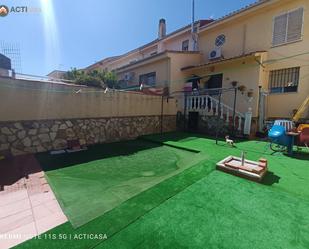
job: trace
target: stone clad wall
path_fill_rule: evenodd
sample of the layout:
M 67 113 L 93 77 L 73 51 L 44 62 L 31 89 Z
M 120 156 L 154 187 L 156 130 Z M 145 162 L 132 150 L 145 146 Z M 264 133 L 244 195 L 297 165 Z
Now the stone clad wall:
M 13 155 L 17 155 L 62 149 L 67 148 L 67 141 L 78 139 L 82 145 L 89 145 L 99 143 L 113 142 L 123 140 L 133 139 L 139 136 L 148 134 L 159 133 L 161 129 L 161 120 L 160 116 L 136 116 L 132 117 L 91 118 L 59 120 L 46 120 L 7 122 L 0 122 L 0 152 L 9 150 Z M 176 130 L 176 116 L 164 116 L 163 121 L 163 132 Z

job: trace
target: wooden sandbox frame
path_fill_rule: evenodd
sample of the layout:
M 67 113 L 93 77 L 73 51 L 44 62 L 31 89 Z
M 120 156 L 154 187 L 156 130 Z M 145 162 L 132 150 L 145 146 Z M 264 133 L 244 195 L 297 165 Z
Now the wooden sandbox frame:
M 224 172 L 239 176 L 240 177 L 258 182 L 262 181 L 263 178 L 266 174 L 268 169 L 267 160 L 262 158 L 257 162 L 257 161 L 248 160 L 243 158 L 232 156 L 228 156 L 228 157 L 224 159 L 217 163 L 216 168 Z M 242 166 L 242 159 L 244 164 Z

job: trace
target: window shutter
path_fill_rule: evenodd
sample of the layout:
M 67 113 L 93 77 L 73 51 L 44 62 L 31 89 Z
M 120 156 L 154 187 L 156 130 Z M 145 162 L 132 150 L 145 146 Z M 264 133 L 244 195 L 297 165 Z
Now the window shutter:
M 289 68 L 270 71 L 269 78 L 269 88 L 272 93 L 287 92 L 296 92 L 298 88 L 300 71 L 300 67 L 295 67 L 293 68 Z
M 287 38 L 287 42 L 297 41 L 297 40 L 301 39 L 302 34 L 303 18 L 303 8 L 299 8 L 301 9 L 298 9 L 289 13 L 288 16 L 288 23 Z
M 273 39 L 273 45 L 279 45 L 286 42 L 287 23 L 288 18 L 288 14 L 285 14 L 275 17 L 274 22 Z

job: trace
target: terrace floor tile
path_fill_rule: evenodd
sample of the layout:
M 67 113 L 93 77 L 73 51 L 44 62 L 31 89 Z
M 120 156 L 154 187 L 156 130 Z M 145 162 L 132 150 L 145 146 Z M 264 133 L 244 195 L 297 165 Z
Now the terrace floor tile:
M 0 249 L 10 248 L 51 229 L 67 221 L 66 217 L 62 211 L 60 206 L 44 176 L 44 172 L 38 170 L 38 165 L 31 165 L 34 164 L 38 164 L 35 158 L 31 155 L 27 157 L 33 157 L 27 159 L 28 165 L 20 163 L 24 160 L 13 158 L 3 166 L 0 173 L 6 174 L 6 177 L 0 178 L 0 185 L 3 186 L 3 191 L 0 191 Z M 16 173 L 18 170 L 13 167 L 24 167 L 24 171 L 30 172 L 17 180 Z M 7 178 L 12 179 L 13 180 L 8 183 Z M 35 168 L 34 172 L 32 173 L 31 168 Z M 10 174 L 15 174 L 14 177 Z

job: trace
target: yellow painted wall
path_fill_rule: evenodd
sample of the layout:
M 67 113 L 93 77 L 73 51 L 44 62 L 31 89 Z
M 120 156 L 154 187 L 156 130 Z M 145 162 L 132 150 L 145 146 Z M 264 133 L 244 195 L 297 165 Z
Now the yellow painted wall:
M 182 51 L 182 42 L 186 40 L 189 40 L 189 50 L 192 50 L 193 43 L 192 42 L 192 36 L 190 32 L 191 31 L 189 31 L 182 34 L 176 36 L 172 38 L 168 39 L 164 42 L 164 49 L 167 50 L 178 51 Z
M 152 72 L 156 72 L 156 86 L 159 87 L 165 87 L 169 80 L 169 66 L 168 68 L 169 63 L 169 59 L 166 57 L 165 58 L 154 61 L 145 63 L 142 65 L 139 64 L 135 66 L 131 66 L 131 67 L 127 69 L 121 70 L 121 72 L 117 73 L 118 77 L 118 79 L 122 79 L 126 73 L 130 72 L 134 72 L 135 76 L 133 80 L 136 84 L 137 85 L 139 85 L 139 76 L 143 74 L 151 73 Z
M 161 97 L 145 95 L 127 92 L 106 92 L 92 88 L 64 86 L 53 84 L 38 82 L 0 78 L 0 121 L 27 120 L 58 119 L 81 118 L 111 117 L 124 116 L 148 116 L 161 114 Z M 164 103 L 164 115 L 176 115 L 176 105 L 174 100 L 170 100 L 168 103 Z M 80 93 L 76 92 L 81 89 Z
M 181 68 L 194 64 L 197 64 L 201 62 L 201 54 L 197 53 L 184 53 L 172 52 L 168 52 L 159 57 L 162 59 L 145 61 L 129 67 L 118 72 L 118 77 L 119 79 L 123 78 L 125 73 L 131 72 L 135 72 L 135 77 L 134 81 L 138 83 L 140 75 L 153 72 L 156 72 L 157 81 L 156 86 L 159 87 L 170 86 L 170 93 L 177 91 L 182 91 L 186 76 L 181 70 Z
M 301 103 L 309 93 L 309 63 L 309 1 L 305 0 L 280 0 L 275 4 L 261 9 L 247 15 L 240 15 L 237 19 L 218 25 L 214 25 L 213 28 L 209 28 L 200 34 L 200 48 L 204 55 L 204 61 L 207 62 L 209 53 L 214 47 L 215 38 L 221 34 L 226 34 L 226 42 L 222 48 L 222 51 L 225 58 L 229 58 L 250 52 L 263 50 L 267 51 L 267 60 L 279 59 L 284 57 L 288 57 L 308 51 L 308 55 L 299 56 L 278 61 L 274 63 L 265 63 L 265 67 L 259 77 L 255 81 L 260 83 L 264 88 L 268 89 L 268 76 L 270 70 L 280 69 L 299 66 L 301 67 L 301 72 L 298 93 L 271 94 L 267 99 L 267 117 L 291 117 L 292 110 L 298 108 Z M 273 18 L 278 15 L 287 11 L 299 8 L 304 6 L 304 22 L 303 37 L 302 41 L 276 47 L 272 47 L 272 38 Z M 236 72 L 240 78 L 245 78 L 242 72 Z
M 195 74 L 201 77 L 205 77 L 201 81 L 201 87 L 205 86 L 206 82 L 209 80 L 209 76 L 219 74 L 223 74 L 222 88 L 232 88 L 231 81 L 238 81 L 238 86 L 242 85 L 246 86 L 247 90 L 253 89 L 254 93 L 253 98 L 250 102 L 247 93 L 242 94 L 241 92 L 237 91 L 237 95 L 236 110 L 243 113 L 247 112 L 249 107 L 252 108 L 253 117 L 256 117 L 258 108 L 257 104 L 258 97 L 259 75 L 261 68 L 259 64 L 251 58 L 241 59 L 224 63 L 203 69 L 198 69 L 190 71 L 191 73 L 186 75 L 190 76 L 190 74 Z M 222 98 L 222 102 L 227 105 L 233 108 L 234 96 L 235 95 L 234 91 L 228 91 L 223 93 Z
M 185 74 L 181 69 L 187 66 L 194 65 L 201 63 L 202 59 L 202 55 L 199 53 L 191 54 L 193 53 L 168 53 L 168 54 L 171 59 L 170 70 L 171 70 L 170 75 L 170 92 L 172 93 L 176 91 L 182 91 L 188 75 Z

